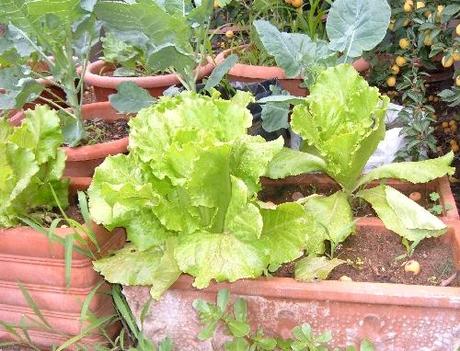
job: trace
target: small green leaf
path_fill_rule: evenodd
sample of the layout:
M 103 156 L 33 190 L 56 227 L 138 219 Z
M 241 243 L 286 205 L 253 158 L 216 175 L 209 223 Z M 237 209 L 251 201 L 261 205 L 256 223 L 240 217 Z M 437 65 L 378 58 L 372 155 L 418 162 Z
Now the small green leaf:
M 319 257 L 309 256 L 304 258 L 296 263 L 295 272 L 295 279 L 297 280 L 309 282 L 326 279 L 332 270 L 346 261 L 340 259 L 334 258 L 330 260 L 325 257 Z
M 216 329 L 219 322 L 219 320 L 214 320 L 210 322 L 199 332 L 199 333 L 197 337 L 202 341 L 207 340 L 213 337 Z
M 220 83 L 223 78 L 238 61 L 238 56 L 234 54 L 231 54 L 221 63 L 215 68 L 207 80 L 204 89 L 209 92 L 216 86 Z
M 262 106 L 261 119 L 262 117 L 262 126 L 265 131 L 269 132 L 273 132 L 277 131 L 281 129 L 285 129 L 289 128 L 288 116 L 289 114 L 289 107 L 290 107 L 288 103 L 267 103 Z
M 217 298 L 217 305 L 221 312 L 223 313 L 226 311 L 230 296 L 230 293 L 228 289 L 222 289 L 218 291 Z
M 440 199 L 440 195 L 436 192 L 433 192 L 429 194 L 430 200 L 433 202 L 435 202 L 439 200 Z
M 144 89 L 132 82 L 122 82 L 117 88 L 117 93 L 109 95 L 109 100 L 111 104 L 118 112 L 123 113 L 137 113 L 143 108 L 147 107 L 153 104 L 156 100 Z
M 247 302 L 242 298 L 237 298 L 234 304 L 234 313 L 236 320 L 243 322 L 245 322 L 247 319 Z
M 229 329 L 233 336 L 238 337 L 243 337 L 249 334 L 250 330 L 250 326 L 247 323 L 235 320 L 230 320 L 226 322 Z
M 365 339 L 361 342 L 360 347 L 360 351 L 374 351 L 375 349 L 373 343 L 366 339 Z
M 225 344 L 225 350 L 228 351 L 249 351 L 249 347 L 250 347 L 249 343 L 243 338 L 235 338 L 235 339 Z

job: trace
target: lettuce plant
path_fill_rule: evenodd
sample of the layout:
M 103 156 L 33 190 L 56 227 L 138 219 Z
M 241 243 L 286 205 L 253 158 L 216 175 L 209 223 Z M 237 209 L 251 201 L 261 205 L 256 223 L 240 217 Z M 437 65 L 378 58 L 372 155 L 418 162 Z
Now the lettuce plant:
M 51 111 L 45 106 L 40 106 L 33 110 L 27 111 L 25 120 L 21 126 L 14 128 L 9 125 L 8 121 L 4 119 L 0 120 L 0 227 L 10 227 L 19 224 L 19 218 L 26 216 L 39 207 L 51 208 L 60 205 L 66 207 L 67 203 L 67 182 L 61 179 L 65 165 L 65 153 L 59 148 L 63 140 L 58 117 L 55 111 Z
M 140 111 L 137 117 L 130 121 L 130 154 L 109 157 L 96 170 L 89 192 L 90 213 L 94 220 L 108 228 L 126 227 L 128 244 L 113 255 L 95 262 L 94 267 L 110 282 L 131 285 L 152 285 L 151 294 L 156 299 L 184 272 L 195 277 L 194 286 L 201 288 L 207 287 L 210 281 L 233 281 L 243 278 L 254 278 L 263 274 L 267 269 L 274 270 L 281 264 L 298 258 L 316 242 L 314 236 L 314 220 L 299 203 L 272 204 L 257 201 L 257 192 L 261 189 L 259 177 L 266 174 L 269 162 L 284 150 L 282 138 L 268 143 L 260 137 L 246 135 L 253 118 L 246 106 L 252 99 L 251 94 L 239 92 L 230 100 L 224 100 L 215 95 L 208 97 L 189 92 L 185 92 L 173 97 L 162 97 L 157 104 Z M 322 164 L 319 158 L 310 155 L 306 166 L 310 171 L 316 167 L 315 160 Z
M 302 200 L 307 210 L 323 224 L 324 239 L 331 241 L 333 247 L 344 240 L 353 230 L 353 219 L 350 201 L 354 199 L 360 199 L 370 203 L 387 228 L 402 236 L 406 240 L 412 242 L 412 250 L 423 238 L 441 236 L 446 230 L 446 225 L 422 207 L 392 187 L 384 184 L 372 187 L 370 182 L 390 178 L 400 179 L 414 183 L 425 183 L 445 175 L 454 173 L 454 168 L 449 166 L 454 156 L 450 153 L 442 157 L 424 161 L 395 163 L 383 165 L 362 176 L 363 168 L 385 134 L 384 118 L 389 98 L 380 95 L 377 88 L 369 87 L 368 83 L 349 64 L 342 64 L 324 71 L 319 75 L 317 83 L 313 85 L 307 98 L 298 100 L 299 104 L 294 107 L 291 124 L 294 131 L 304 139 L 303 149 L 321 158 L 324 162 L 324 166 L 321 170 L 329 175 L 341 186 L 341 190 L 330 196 L 313 195 Z M 276 163 L 283 163 L 283 158 L 277 158 L 269 168 L 276 168 Z M 294 157 L 295 151 L 291 151 L 290 160 Z M 271 171 L 270 177 L 278 178 Z

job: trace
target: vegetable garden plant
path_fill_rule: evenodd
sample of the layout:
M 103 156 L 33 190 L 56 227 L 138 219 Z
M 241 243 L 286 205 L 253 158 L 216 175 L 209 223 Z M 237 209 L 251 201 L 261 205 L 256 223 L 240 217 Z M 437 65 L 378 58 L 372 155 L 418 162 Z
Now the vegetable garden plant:
M 78 97 L 83 95 L 83 82 L 77 73 L 77 66 L 80 65 L 83 76 L 89 61 L 89 53 L 92 46 L 99 37 L 99 26 L 93 12 L 95 1 L 63 0 L 65 1 L 49 0 L 30 1 L 26 0 L 9 0 L 0 2 L 0 23 L 8 24 L 8 33 L 5 37 L 0 39 L 0 61 L 3 67 L 0 71 L 0 84 L 6 90 L 6 94 L 0 96 L 0 108 L 5 110 L 22 108 L 25 103 L 33 101 L 38 98 L 52 105 L 60 110 L 61 123 L 63 127 L 64 142 L 70 146 L 77 146 L 86 136 L 82 120 L 81 109 L 82 100 Z M 49 81 L 48 75 L 52 75 L 51 82 L 65 92 L 66 96 L 64 101 L 34 79 L 41 78 Z M 47 65 L 47 74 L 42 74 L 29 68 L 27 62 L 31 57 Z M 65 110 L 59 103 L 39 97 L 43 90 L 47 91 L 61 102 L 65 102 L 69 108 Z
M 414 163 L 401 163 L 382 166 L 361 177 L 362 169 L 384 134 L 383 120 L 388 100 L 366 83 L 350 65 L 343 64 L 324 71 L 311 89 L 311 96 L 296 100 L 291 126 L 305 139 L 305 152 L 283 148 L 282 140 L 267 142 L 260 138 L 246 135 L 246 129 L 251 125 L 251 116 L 246 107 L 251 100 L 249 94 L 238 92 L 232 100 L 222 100 L 215 94 L 209 97 L 187 92 L 174 97 L 164 97 L 155 105 L 141 111 L 136 119 L 130 121 L 130 154 L 108 157 L 97 169 L 89 190 L 90 212 L 95 221 L 109 228 L 126 227 L 128 243 L 119 251 L 94 263 L 95 268 L 111 282 L 129 285 L 151 285 L 151 295 L 157 299 L 183 272 L 195 277 L 194 287 L 206 288 L 211 280 L 231 282 L 243 278 L 255 278 L 276 270 L 283 264 L 307 255 L 299 264 L 299 279 L 308 279 L 303 272 L 309 268 L 327 265 L 330 269 L 339 262 L 316 256 L 325 253 L 325 242 L 329 241 L 333 248 L 355 230 L 350 200 L 359 198 L 369 202 L 387 227 L 412 243 L 412 248 L 424 238 L 443 234 L 446 230 L 444 223 L 396 190 L 384 184 L 371 188 L 364 188 L 370 181 L 387 178 L 398 178 L 414 182 L 425 182 L 453 172 L 451 154 L 438 159 Z M 261 176 L 279 178 L 317 170 L 327 173 L 341 185 L 342 190 L 330 196 L 314 195 L 294 202 L 277 205 L 257 200 Z

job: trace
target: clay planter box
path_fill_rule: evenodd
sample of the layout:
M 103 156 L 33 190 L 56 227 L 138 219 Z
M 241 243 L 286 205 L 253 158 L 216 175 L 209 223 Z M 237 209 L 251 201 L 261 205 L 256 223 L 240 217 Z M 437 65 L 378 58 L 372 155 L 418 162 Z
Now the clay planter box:
M 165 294 L 158 302 L 151 304 L 143 325 L 144 335 L 157 342 L 167 336 L 174 340 L 176 349 L 183 351 L 201 351 L 222 350 L 227 337 L 219 329 L 213 341 L 200 342 L 196 337 L 202 327 L 192 306 L 192 302 L 198 298 L 215 302 L 217 290 L 224 288 L 230 289 L 233 298 L 242 297 L 247 300 L 250 319 L 254 331 L 257 326 L 263 327 L 267 335 L 280 336 L 286 338 L 290 336 L 290 330 L 297 325 L 308 321 L 316 332 L 330 330 L 333 334 L 333 346 L 340 347 L 356 343 L 367 337 L 373 342 L 377 350 L 387 351 L 424 350 L 456 350 L 460 343 L 460 288 L 406 285 L 400 284 L 330 281 L 323 281 L 315 283 L 300 283 L 291 278 L 266 278 L 254 280 L 243 280 L 232 283 L 211 284 L 208 288 L 201 290 L 193 289 L 191 277 L 183 275 Z M 143 307 L 149 300 L 149 287 L 124 287 L 123 291 L 132 310 L 138 320 Z M 453 247 L 457 269 L 460 269 L 460 231 L 457 223 L 450 223 L 448 233 L 444 237 Z M 377 234 L 387 231 L 380 220 L 373 218 L 363 218 L 358 221 L 358 231 L 369 229 Z
M 65 176 L 78 177 L 91 177 L 96 167 L 103 162 L 107 156 L 127 152 L 128 144 L 128 136 L 121 139 L 108 142 L 71 148 L 69 147 L 63 147 L 67 155 L 66 166 L 64 173 Z M 109 102 L 102 102 L 98 103 L 93 103 L 82 106 L 83 119 L 102 119 L 108 121 L 112 121 L 120 119 L 127 119 L 128 115 L 120 114 L 113 108 Z M 10 119 L 11 124 L 16 125 L 20 124 L 24 117 L 24 111 L 19 112 Z
M 53 331 L 45 330 L 36 325 L 31 327 L 31 338 L 36 345 L 49 349 L 54 341 L 63 337 L 59 334 L 66 334 L 72 336 L 79 334 L 84 324 L 80 319 L 80 314 L 83 302 L 91 291 L 97 286 L 103 282 L 103 278 L 93 270 L 91 259 L 74 251 L 72 257 L 72 265 L 70 285 L 66 288 L 65 275 L 65 258 L 64 247 L 58 243 L 49 240 L 45 234 L 28 227 L 18 227 L 0 230 L 0 320 L 4 322 L 17 325 L 24 314 L 37 320 L 36 315 L 25 299 L 18 284 L 21 283 L 26 289 L 51 326 Z M 110 232 L 99 226 L 90 224 L 98 242 L 101 256 L 119 247 L 125 242 L 124 231 L 120 229 Z M 104 283 L 89 305 L 90 310 L 99 316 L 108 316 L 114 313 L 111 296 L 102 293 L 111 287 Z M 79 178 L 77 184 L 71 184 L 71 194 L 88 187 L 91 178 Z M 64 237 L 75 232 L 70 228 L 57 228 L 54 234 Z M 0 340 L 10 340 L 14 337 L 1 329 L 0 334 Z M 113 336 L 117 331 L 117 325 L 108 331 Z M 87 238 L 88 246 L 96 252 L 94 245 Z M 95 335 L 89 337 L 88 342 L 98 341 Z
M 249 83 L 259 82 L 272 79 L 279 79 L 280 85 L 292 95 L 297 96 L 307 96 L 307 89 L 301 86 L 303 82 L 303 78 L 287 78 L 282 68 L 277 67 L 252 65 L 237 63 L 229 70 L 228 77 L 230 81 L 248 82 Z M 226 50 L 219 54 L 216 59 L 216 63 L 221 61 L 232 52 L 244 50 L 249 46 L 247 44 L 233 49 Z M 369 67 L 369 63 L 361 58 L 353 63 L 353 65 L 358 72 L 365 72 Z
M 166 74 L 153 76 L 137 77 L 116 77 L 112 76 L 112 72 L 116 69 L 116 67 L 101 60 L 99 60 L 89 64 L 84 77 L 85 85 L 94 87 L 94 92 L 96 97 L 96 101 L 108 101 L 109 95 L 116 93 L 118 85 L 124 82 L 132 82 L 142 88 L 147 89 L 152 96 L 156 97 L 161 96 L 166 89 L 172 86 L 181 84 L 176 74 Z M 206 65 L 199 66 L 199 70 L 198 79 L 208 76 L 213 70 L 215 66 L 213 62 L 209 61 Z
M 427 196 L 432 192 L 437 192 L 440 196 L 440 204 L 445 208 L 450 208 L 445 210 L 441 217 L 442 220 L 447 221 L 458 220 L 460 219 L 454 196 L 451 190 L 448 178 L 446 176 L 428 183 L 422 184 L 412 184 L 408 182 L 404 182 L 399 180 L 385 180 L 385 183 L 408 195 L 412 192 L 416 191 L 422 193 L 422 198 Z M 293 189 L 312 186 L 315 188 L 317 193 L 328 193 L 331 189 L 335 191 L 339 190 L 339 186 L 336 182 L 326 175 L 320 174 L 303 174 L 303 175 L 288 177 L 284 179 L 276 180 L 265 178 L 262 179 L 263 189 L 266 190 L 269 188 L 274 189 L 285 187 L 290 187 Z M 379 180 L 370 183 L 370 187 L 380 184 Z

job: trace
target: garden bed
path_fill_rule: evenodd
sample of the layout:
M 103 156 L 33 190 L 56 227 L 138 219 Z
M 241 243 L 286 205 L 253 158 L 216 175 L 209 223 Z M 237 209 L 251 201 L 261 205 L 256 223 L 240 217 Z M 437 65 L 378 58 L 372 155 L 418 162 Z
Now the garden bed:
M 458 344 L 460 317 L 460 287 L 421 286 L 384 283 L 337 281 L 332 280 L 309 283 L 302 283 L 290 278 L 282 278 L 278 277 L 253 280 L 242 280 L 232 283 L 211 284 L 207 289 L 199 290 L 192 287 L 192 278 L 184 274 L 164 295 L 157 303 L 152 303 L 144 321 L 144 334 L 156 342 L 167 336 L 177 340 L 176 345 L 181 351 L 194 350 L 212 350 L 221 349 L 228 337 L 218 332 L 214 340 L 200 341 L 196 337 L 201 328 L 200 324 L 192 307 L 192 302 L 198 298 L 214 301 L 218 289 L 228 288 L 233 295 L 245 298 L 248 302 L 252 328 L 262 327 L 268 335 L 277 335 L 285 338 L 290 337 L 290 331 L 294 326 L 307 322 L 311 324 L 314 330 L 332 330 L 334 334 L 333 346 L 342 347 L 352 344 L 358 344 L 363 338 L 369 338 L 379 350 L 395 350 L 422 349 L 429 345 L 445 350 L 455 348 Z M 124 293 L 132 310 L 137 318 L 150 298 L 148 287 L 124 287 Z M 457 270 L 460 266 L 460 238 L 457 224 L 453 224 L 444 238 L 455 251 L 454 258 Z M 378 219 L 365 218 L 358 221 L 358 231 L 371 231 L 376 235 L 389 233 Z

